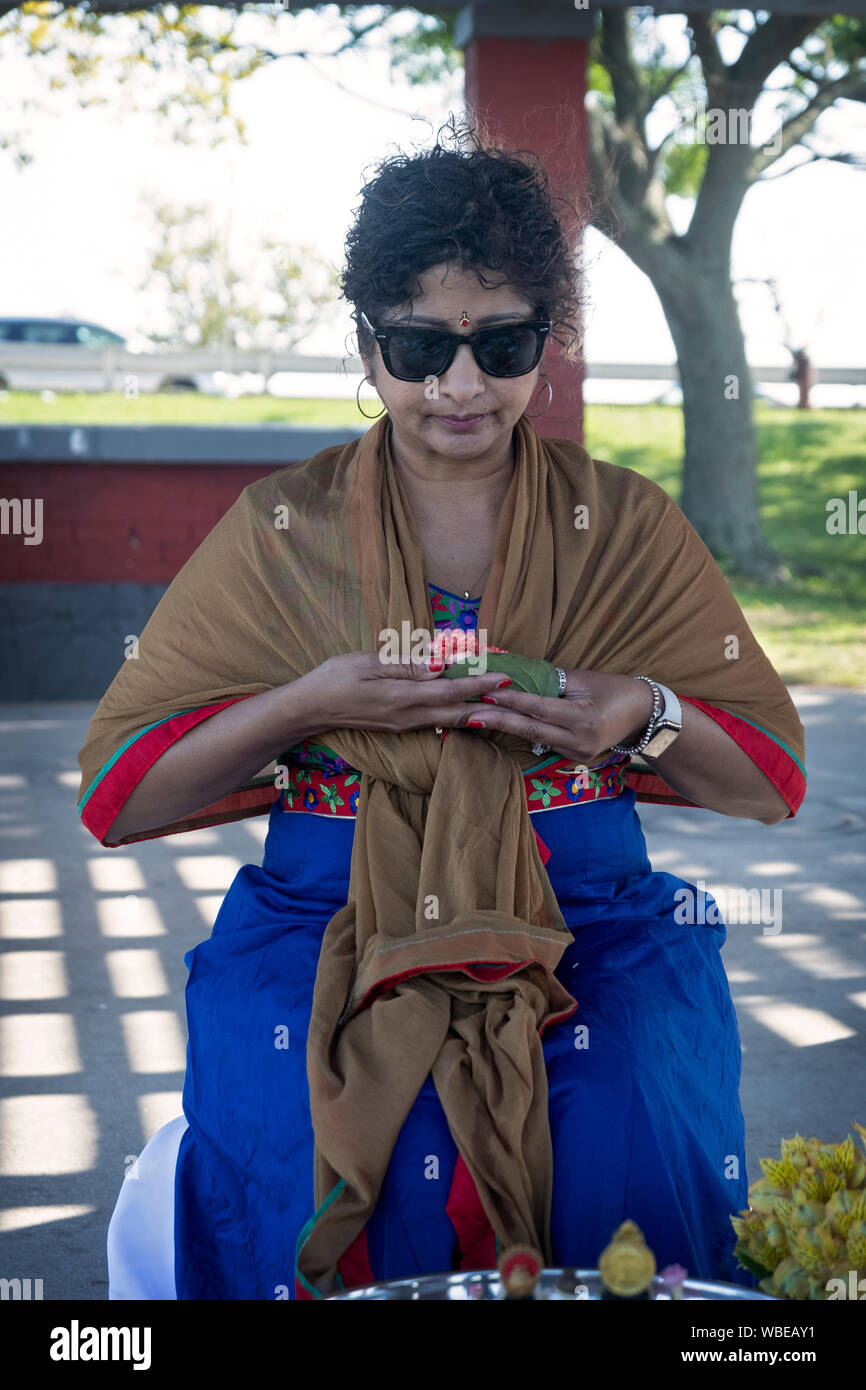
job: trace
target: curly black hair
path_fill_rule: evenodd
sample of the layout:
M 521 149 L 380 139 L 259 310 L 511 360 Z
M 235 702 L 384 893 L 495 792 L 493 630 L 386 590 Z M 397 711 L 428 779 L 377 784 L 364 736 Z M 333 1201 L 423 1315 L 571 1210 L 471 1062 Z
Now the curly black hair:
M 361 203 L 346 239 L 346 263 L 340 279 L 342 296 L 353 308 L 361 356 L 372 357 L 376 343 L 360 317 L 362 310 L 374 324 L 385 309 L 405 306 L 421 292 L 420 277 L 430 267 L 446 262 L 478 274 L 482 284 L 506 284 L 550 317 L 553 336 L 569 361 L 576 359 L 582 343 L 583 283 L 573 246 L 578 248 L 587 217 L 564 199 L 556 199 L 568 213 L 565 221 L 556 213 L 547 174 L 539 157 L 530 151 L 512 151 L 484 143 L 469 121 L 450 118 L 430 149 L 414 155 L 398 154 L 378 163 L 374 177 L 364 183 Z M 444 129 L 456 138 L 454 150 L 441 137 Z M 485 280 L 484 271 L 497 272 L 495 281 Z

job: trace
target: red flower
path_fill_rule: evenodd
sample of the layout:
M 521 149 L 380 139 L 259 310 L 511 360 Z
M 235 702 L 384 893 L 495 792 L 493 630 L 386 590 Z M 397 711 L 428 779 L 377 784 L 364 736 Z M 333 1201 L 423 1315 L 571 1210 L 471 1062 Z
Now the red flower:
M 444 664 L 451 664 L 458 661 L 463 661 L 477 657 L 480 651 L 478 640 L 475 631 L 460 628 L 440 629 L 432 640 L 430 655 Z M 505 652 L 509 650 L 487 644 L 484 649 L 489 652 Z

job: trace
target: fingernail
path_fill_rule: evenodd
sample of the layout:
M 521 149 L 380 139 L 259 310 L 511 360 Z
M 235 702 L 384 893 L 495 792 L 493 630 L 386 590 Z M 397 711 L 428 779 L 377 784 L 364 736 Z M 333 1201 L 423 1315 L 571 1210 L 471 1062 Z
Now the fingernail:
M 443 668 L 443 663 L 440 661 L 428 660 L 427 665 L 428 669 L 432 672 L 440 672 Z
M 485 694 L 481 696 L 481 700 L 494 705 L 498 704 L 496 700 L 493 696 Z
M 479 720 L 475 719 L 471 719 L 467 722 L 469 727 L 473 727 L 484 728 L 485 726 L 483 722 Z
M 500 680 L 495 688 L 499 689 L 513 684 L 513 681 L 509 678 L 505 678 L 507 679 Z

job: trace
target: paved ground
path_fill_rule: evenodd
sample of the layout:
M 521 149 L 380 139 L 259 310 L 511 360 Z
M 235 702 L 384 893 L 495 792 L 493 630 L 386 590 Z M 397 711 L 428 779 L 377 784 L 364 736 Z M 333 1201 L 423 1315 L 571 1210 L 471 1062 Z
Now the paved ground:
M 178 1113 L 185 1061 L 184 952 L 208 934 L 223 893 L 242 862 L 259 862 L 266 821 L 261 819 L 107 852 L 80 826 L 74 809 L 79 779 L 77 759 L 93 706 L 72 704 L 0 705 L 0 933 L 3 939 L 0 1059 L 4 1098 L 0 1103 L 0 1277 L 43 1278 L 45 1299 L 106 1297 L 105 1230 L 128 1162 L 161 1124 Z M 866 750 L 866 692 L 802 686 L 792 690 L 807 731 L 808 795 L 797 818 L 773 827 L 699 811 L 651 806 L 640 807 L 653 865 L 706 885 L 721 901 L 726 888 L 767 890 L 770 912 L 774 890 L 781 890 L 781 920 L 730 925 L 724 956 L 740 1019 L 744 1051 L 743 1102 L 747 1121 L 749 1177 L 758 1176 L 757 1158 L 777 1152 L 779 1139 L 796 1131 L 842 1140 L 853 1118 L 866 1125 L 866 799 L 862 775 Z

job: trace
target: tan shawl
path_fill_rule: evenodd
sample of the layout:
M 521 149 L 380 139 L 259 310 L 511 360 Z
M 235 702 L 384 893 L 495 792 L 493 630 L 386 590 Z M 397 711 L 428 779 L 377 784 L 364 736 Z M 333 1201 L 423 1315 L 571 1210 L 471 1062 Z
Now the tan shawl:
M 307 1057 L 314 1134 L 316 1219 L 298 1256 L 301 1279 L 326 1294 L 334 1289 L 336 1264 L 371 1216 L 397 1136 L 430 1071 L 453 1135 L 499 1241 L 536 1245 L 549 1263 L 552 1160 L 541 1030 L 571 1013 L 575 1002 L 552 973 L 571 939 L 538 853 L 524 797 L 522 771 L 537 761 L 526 742 L 509 735 L 457 729 L 444 741 L 431 729 L 395 734 L 333 728 L 320 739 L 364 774 L 357 809 L 348 900 L 325 930 L 314 993 Z M 259 693 L 297 679 L 337 652 L 380 650 L 379 632 L 405 621 L 434 633 L 423 551 L 391 449 L 387 415 L 355 443 L 335 447 L 248 486 L 174 580 L 140 637 L 140 659 L 126 662 L 96 711 L 82 754 L 82 794 L 123 743 L 159 718 L 233 696 Z M 652 676 L 670 687 L 746 717 L 803 757 L 803 730 L 787 691 L 759 646 L 707 548 L 666 493 L 634 471 L 593 460 L 577 442 L 539 439 L 525 416 L 515 426 L 515 468 L 497 531 L 494 559 L 478 617 L 488 643 L 570 668 Z M 725 655 L 731 634 L 739 638 L 738 660 Z

